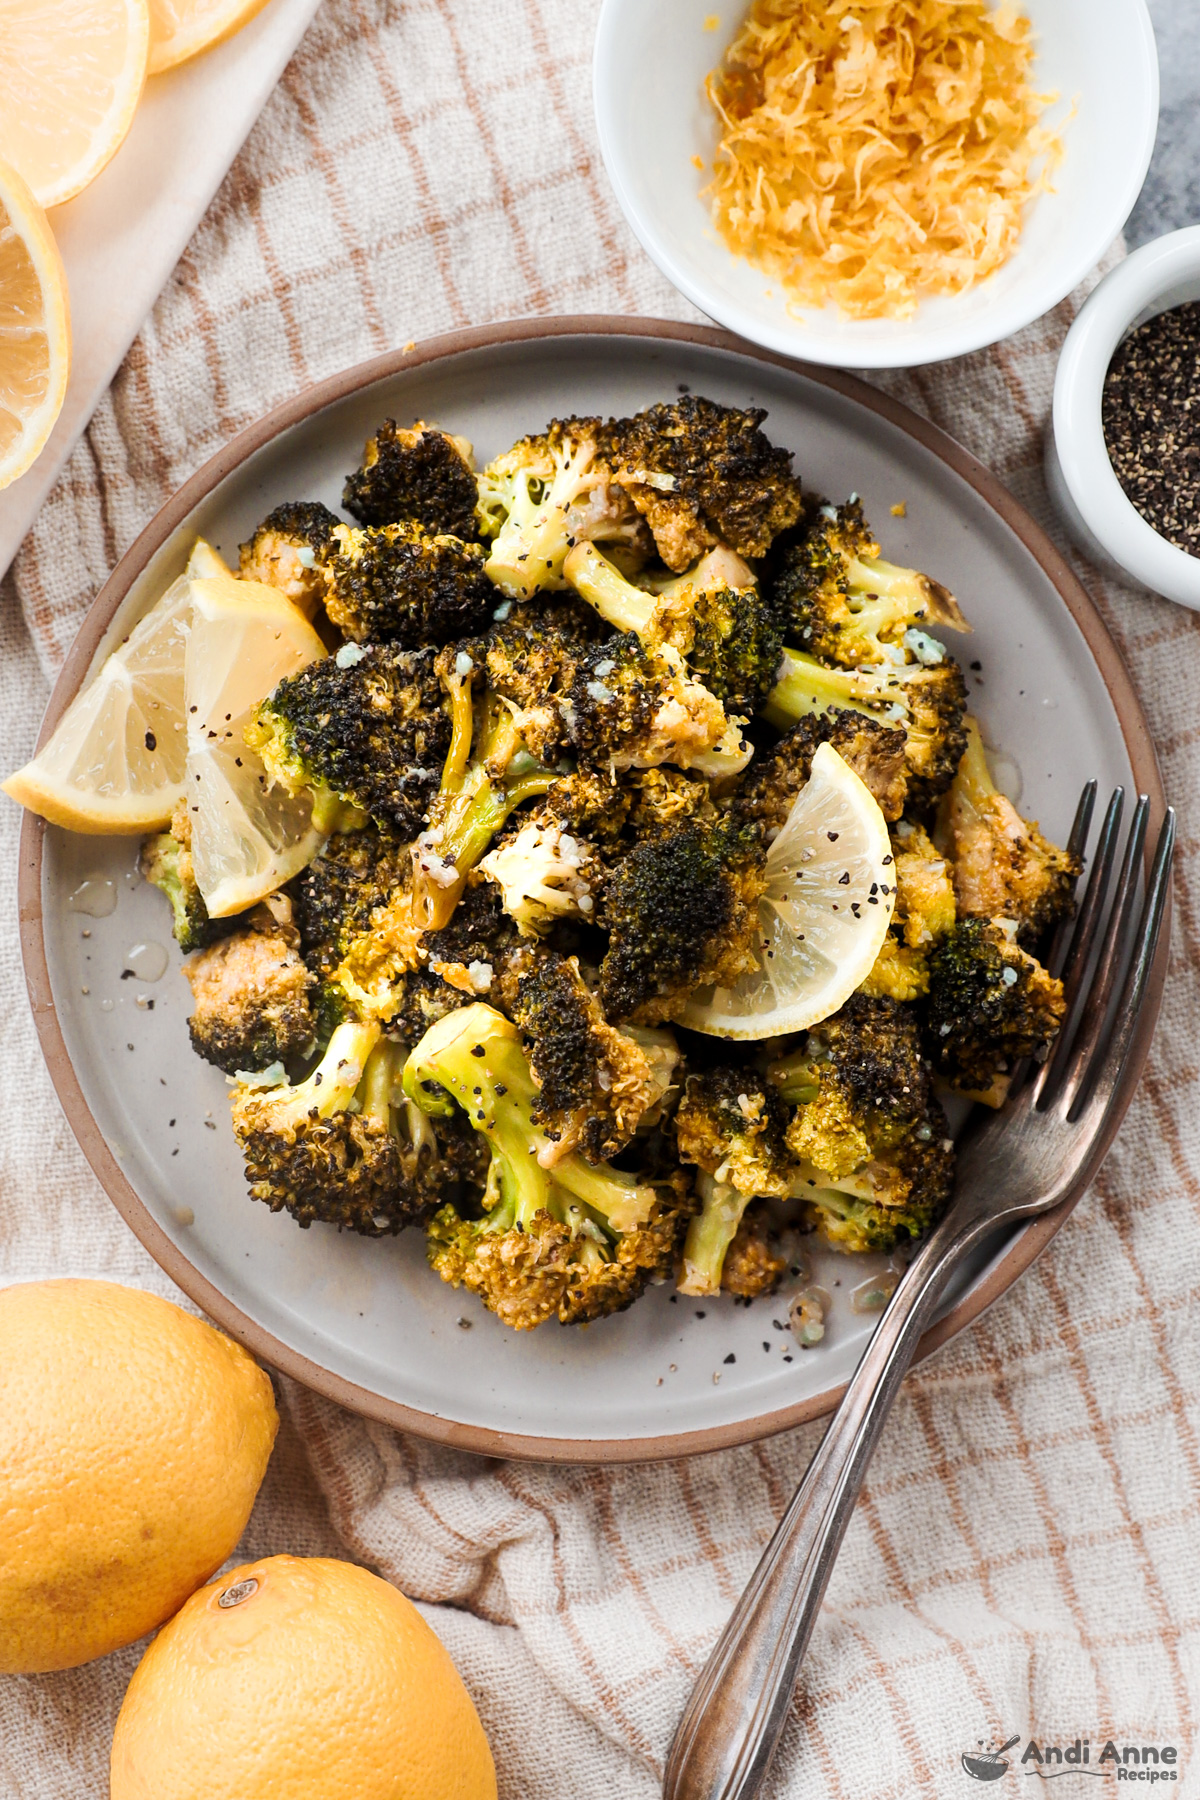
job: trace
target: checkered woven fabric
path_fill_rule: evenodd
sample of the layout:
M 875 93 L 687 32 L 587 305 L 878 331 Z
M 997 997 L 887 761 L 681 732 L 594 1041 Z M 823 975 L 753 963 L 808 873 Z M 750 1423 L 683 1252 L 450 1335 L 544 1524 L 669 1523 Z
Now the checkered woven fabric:
M 1193 798 L 1200 766 L 1194 678 L 1200 627 L 1192 614 L 1116 589 L 1079 565 L 1139 685 L 1183 833 L 1172 974 L 1150 1069 L 1098 1185 L 1030 1274 L 981 1321 L 916 1371 L 906 1385 L 839 1561 L 772 1783 L 772 1795 L 904 1800 L 969 1792 L 959 1754 L 1002 1736 L 1178 1745 L 1179 1793 L 1200 1793 L 1191 1745 L 1200 1704 L 1200 1237 L 1196 828 Z M 607 189 L 590 122 L 591 0 L 327 0 L 0 589 L 0 749 L 9 768 L 29 754 L 48 684 L 98 584 L 165 497 L 236 430 L 312 380 L 406 340 L 510 315 L 587 309 L 692 316 L 635 245 Z M 494 1744 L 504 1800 L 652 1800 L 684 1697 L 816 1443 L 817 1426 L 751 1448 L 648 1469 L 577 1471 L 483 1462 L 368 1424 L 284 1380 L 284 1433 L 238 1557 L 281 1551 L 346 1555 L 376 1568 L 417 1599 L 462 1669 Z M 16 809 L 0 810 L 0 1008 L 20 1101 L 0 1108 L 0 1280 L 86 1272 L 171 1292 L 98 1188 L 67 1129 L 41 1064 L 21 980 L 15 922 Z M 1079 296 L 1015 340 L 957 363 L 875 379 L 965 442 L 1049 526 L 1039 458 L 1056 352 Z M 0 1681 L 0 1792 L 14 1800 L 76 1800 L 105 1793 L 110 1731 L 138 1646 L 75 1673 Z

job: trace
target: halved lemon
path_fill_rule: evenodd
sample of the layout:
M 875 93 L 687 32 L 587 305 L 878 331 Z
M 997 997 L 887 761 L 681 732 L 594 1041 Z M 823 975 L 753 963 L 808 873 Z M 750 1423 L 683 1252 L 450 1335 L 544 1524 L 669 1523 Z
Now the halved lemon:
M 0 157 L 17 168 L 44 208 L 54 207 L 75 196 L 95 178 L 119 148 L 129 130 L 146 75 L 150 40 L 149 0 L 0 0 Z
M 63 404 L 70 365 L 70 332 L 66 277 L 46 216 L 26 182 L 8 164 L 0 164 L 0 489 L 24 474 L 45 445 Z
M 681 1022 L 701 1033 L 754 1041 L 804 1030 L 834 1013 L 866 978 L 882 947 L 895 904 L 892 856 L 886 823 L 872 793 L 831 746 L 822 743 L 814 754 L 810 779 L 798 795 L 767 856 L 767 887 L 760 904 L 757 952 L 759 968 L 744 975 L 734 987 L 701 989 L 691 998 Z
M 233 35 L 252 19 L 266 5 L 266 0 L 150 0 L 151 34 L 149 74 L 157 74 L 182 63 Z
M 271 784 L 260 758 L 244 744 L 243 733 L 255 706 L 285 677 L 327 654 L 324 644 L 297 608 L 274 588 L 220 575 L 191 581 L 192 624 L 187 646 L 184 696 L 187 725 L 187 762 L 184 787 L 192 817 L 192 856 L 197 882 L 211 916 L 227 916 L 254 904 L 308 864 L 324 839 L 312 824 L 310 799 L 293 797 Z

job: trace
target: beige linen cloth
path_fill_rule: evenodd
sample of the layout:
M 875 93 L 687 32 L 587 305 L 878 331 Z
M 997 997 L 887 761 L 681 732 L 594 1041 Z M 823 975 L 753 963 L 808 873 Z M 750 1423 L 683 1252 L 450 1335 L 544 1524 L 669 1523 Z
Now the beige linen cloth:
M 838 1562 L 769 1792 L 865 1800 L 964 1795 L 960 1752 L 1018 1733 L 1063 1745 L 1078 1737 L 1179 1747 L 1180 1793 L 1200 1793 L 1193 1726 L 1200 1707 L 1200 1233 L 1195 785 L 1200 764 L 1196 687 L 1200 624 L 1191 613 L 1119 590 L 1078 564 L 1139 685 L 1183 832 L 1172 973 L 1151 1066 L 1099 1182 L 1036 1268 L 984 1318 L 910 1377 Z M 10 769 L 29 754 L 50 682 L 97 586 L 160 502 L 236 430 L 311 381 L 407 339 L 512 315 L 583 309 L 694 317 L 634 243 L 611 196 L 594 144 L 589 79 L 594 0 L 327 0 L 1 588 L 0 761 Z M 283 1380 L 281 1440 L 241 1549 L 246 1556 L 283 1551 L 345 1556 L 378 1570 L 415 1598 L 457 1661 L 492 1738 L 504 1800 L 652 1800 L 684 1697 L 818 1439 L 819 1425 L 741 1450 L 650 1469 L 576 1470 L 479 1461 L 359 1419 Z M 174 1292 L 115 1213 L 82 1160 L 46 1077 L 26 1004 L 15 929 L 16 808 L 0 802 L 5 1090 L 0 1112 L 0 1280 L 82 1273 Z M 1079 295 L 1015 339 L 962 361 L 880 379 L 965 443 L 1051 528 L 1039 466 L 1054 360 Z M 110 1733 L 137 1646 L 77 1672 L 0 1681 L 0 1794 L 7 1800 L 88 1800 L 105 1795 Z

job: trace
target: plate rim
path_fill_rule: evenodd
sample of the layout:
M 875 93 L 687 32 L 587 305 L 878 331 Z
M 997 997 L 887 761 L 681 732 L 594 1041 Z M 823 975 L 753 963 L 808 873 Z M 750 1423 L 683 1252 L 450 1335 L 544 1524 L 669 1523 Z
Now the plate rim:
M 97 649 L 134 582 L 198 503 L 256 451 L 315 413 L 383 379 L 470 351 L 563 337 L 628 337 L 696 345 L 782 368 L 854 400 L 916 440 L 967 482 L 1013 532 L 1042 568 L 1084 637 L 1112 702 L 1139 792 L 1151 799 L 1151 845 L 1166 802 L 1149 725 L 1121 656 L 1095 604 L 1045 531 L 982 463 L 940 427 L 851 374 L 777 353 L 714 327 L 633 315 L 579 314 L 507 320 L 437 335 L 409 349 L 385 352 L 314 384 L 275 407 L 233 437 L 167 500 L 127 550 L 92 602 L 56 680 L 36 742 L 39 751 L 84 680 Z M 124 1222 L 171 1280 L 214 1321 L 258 1358 L 350 1410 L 443 1445 L 493 1457 L 581 1465 L 653 1462 L 731 1448 L 775 1435 L 830 1413 L 842 1398 L 844 1382 L 786 1406 L 727 1424 L 630 1438 L 556 1438 L 467 1424 L 394 1401 L 333 1372 L 257 1323 L 196 1268 L 159 1226 L 115 1158 L 82 1092 L 54 1005 L 46 949 L 41 895 L 45 821 L 26 811 L 19 843 L 18 910 L 22 960 L 34 1022 L 52 1083 L 83 1155 Z M 1054 1210 L 1021 1226 L 987 1275 L 921 1337 L 916 1360 L 923 1359 L 975 1320 L 1024 1273 L 1059 1230 L 1082 1195 L 1084 1183 Z M 1103 1154 L 1119 1128 L 1145 1062 L 1165 985 L 1170 934 L 1168 915 L 1151 975 L 1141 1026 L 1129 1054 L 1132 1073 L 1124 1102 L 1105 1124 Z

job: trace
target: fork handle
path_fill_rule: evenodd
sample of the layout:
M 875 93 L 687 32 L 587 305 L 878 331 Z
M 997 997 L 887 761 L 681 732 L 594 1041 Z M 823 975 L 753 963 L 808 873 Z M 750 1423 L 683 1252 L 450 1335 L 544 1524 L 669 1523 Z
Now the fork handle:
M 788 1715 L 795 1681 L 838 1552 L 876 1444 L 917 1347 L 944 1290 L 967 1255 L 996 1222 L 954 1207 L 919 1249 L 878 1322 L 832 1422 L 694 1688 L 675 1734 L 664 1775 L 663 1800 L 749 1800 L 759 1793 Z

